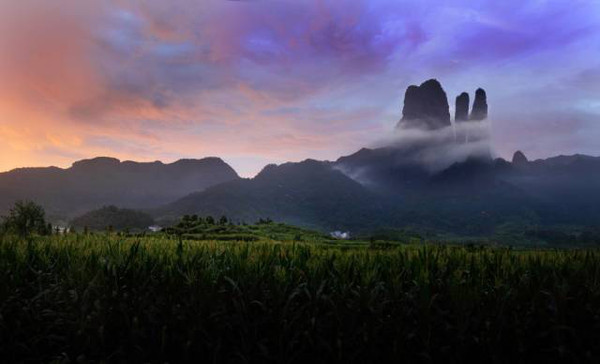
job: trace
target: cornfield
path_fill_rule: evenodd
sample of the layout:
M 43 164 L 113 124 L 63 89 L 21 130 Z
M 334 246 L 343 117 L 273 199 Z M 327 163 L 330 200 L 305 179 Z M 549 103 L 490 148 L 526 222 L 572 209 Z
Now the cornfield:
M 266 241 L 253 242 L 183 241 L 163 236 L 136 238 L 107 235 L 71 235 L 23 239 L 10 236 L 0 237 L 0 358 L 5 362 L 184 362 L 188 361 L 289 363 L 320 362 L 599 362 L 600 351 L 600 250 L 512 250 L 508 248 L 429 245 L 403 245 L 376 249 L 355 244 L 337 245 Z

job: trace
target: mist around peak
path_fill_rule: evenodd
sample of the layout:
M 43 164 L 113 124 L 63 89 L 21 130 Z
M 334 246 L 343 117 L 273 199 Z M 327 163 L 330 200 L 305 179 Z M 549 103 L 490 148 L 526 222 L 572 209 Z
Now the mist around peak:
M 449 126 L 434 130 L 427 130 L 415 128 L 396 128 L 391 135 L 376 142 L 375 148 L 388 148 L 395 151 L 396 165 L 408 164 L 421 166 L 432 174 L 442 171 L 455 163 L 461 163 L 470 158 L 486 161 L 491 161 L 493 154 L 490 133 L 490 122 L 486 121 L 474 123 L 454 123 Z
M 369 149 L 364 149 L 350 156 L 340 158 L 335 165 L 339 170 L 363 184 L 372 186 L 385 185 L 389 187 L 410 185 L 417 186 L 423 181 L 457 163 L 462 163 L 468 160 L 475 160 L 482 163 L 491 163 L 494 155 L 492 146 L 490 129 L 491 123 L 488 117 L 487 93 L 480 88 L 475 91 L 472 108 L 469 104 L 470 96 L 466 91 L 456 97 L 455 118 L 451 120 L 447 95 L 439 81 L 431 79 L 418 86 L 412 85 L 406 89 L 402 111 L 402 117 L 392 132 L 387 136 L 380 139 Z

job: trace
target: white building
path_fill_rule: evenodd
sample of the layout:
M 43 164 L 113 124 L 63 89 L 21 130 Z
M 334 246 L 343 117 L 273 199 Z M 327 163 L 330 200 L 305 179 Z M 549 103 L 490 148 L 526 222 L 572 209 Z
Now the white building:
M 163 228 L 157 225 L 151 225 L 153 226 L 149 226 L 148 229 L 149 230 L 152 232 L 160 232 L 162 229 Z
M 346 240 L 350 238 L 350 232 L 334 231 L 332 232 L 330 232 L 330 236 L 337 239 L 342 239 Z

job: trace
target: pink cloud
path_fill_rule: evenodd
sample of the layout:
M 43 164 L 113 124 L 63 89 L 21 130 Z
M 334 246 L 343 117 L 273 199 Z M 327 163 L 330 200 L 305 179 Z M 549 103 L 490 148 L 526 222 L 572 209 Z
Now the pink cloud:
M 505 146 L 526 142 L 516 131 L 520 122 L 536 128 L 543 116 L 540 110 L 525 118 L 515 105 L 532 105 L 547 99 L 535 95 L 546 91 L 563 101 L 545 104 L 547 108 L 575 104 L 600 92 L 592 80 L 600 48 L 592 46 L 598 39 L 598 6 L 578 1 L 551 2 L 544 6 L 514 1 L 476 4 L 467 0 L 410 2 L 374 0 L 328 1 L 191 1 L 88 1 L 62 0 L 42 3 L 25 0 L 0 4 L 0 135 L 9 142 L 0 147 L 0 170 L 26 164 L 69 164 L 75 158 L 109 154 L 123 159 L 164 160 L 212 155 L 230 156 L 251 175 L 258 161 L 334 157 L 370 144 L 392 129 L 400 115 L 400 103 L 405 87 L 431 77 L 443 77 L 450 96 L 465 89 L 486 86 L 493 102 L 491 111 L 503 109 L 498 137 Z M 555 79 L 565 80 L 567 87 L 550 89 L 540 80 L 550 68 Z M 573 131 L 563 132 L 570 135 L 568 145 L 590 142 Z M 587 130 L 596 130 L 595 123 L 581 122 Z M 250 169 L 242 164 L 251 158 L 254 164 Z M 519 93 L 512 90 L 525 87 L 531 92 Z M 570 119 L 563 116 L 556 122 L 564 124 Z M 558 60 L 565 66 L 552 68 Z M 591 112 L 579 117 L 589 120 Z

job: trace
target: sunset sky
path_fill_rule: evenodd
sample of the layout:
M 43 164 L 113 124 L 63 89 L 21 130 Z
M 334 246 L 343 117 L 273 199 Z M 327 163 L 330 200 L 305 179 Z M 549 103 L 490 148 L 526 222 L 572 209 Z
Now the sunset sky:
M 336 159 L 389 136 L 401 115 L 401 103 L 406 86 L 436 77 L 444 87 L 452 105 L 459 92 L 487 89 L 495 153 L 508 159 L 519 148 L 530 158 L 577 153 L 600 155 L 600 1 L 554 1 L 532 0 L 489 1 L 275 0 L 234 1 L 214 0 L 147 1 L 0 0 L 0 171 L 22 166 L 69 166 L 75 160 L 102 155 L 144 161 L 220 156 L 244 176 L 252 176 L 268 163 L 313 159 Z

